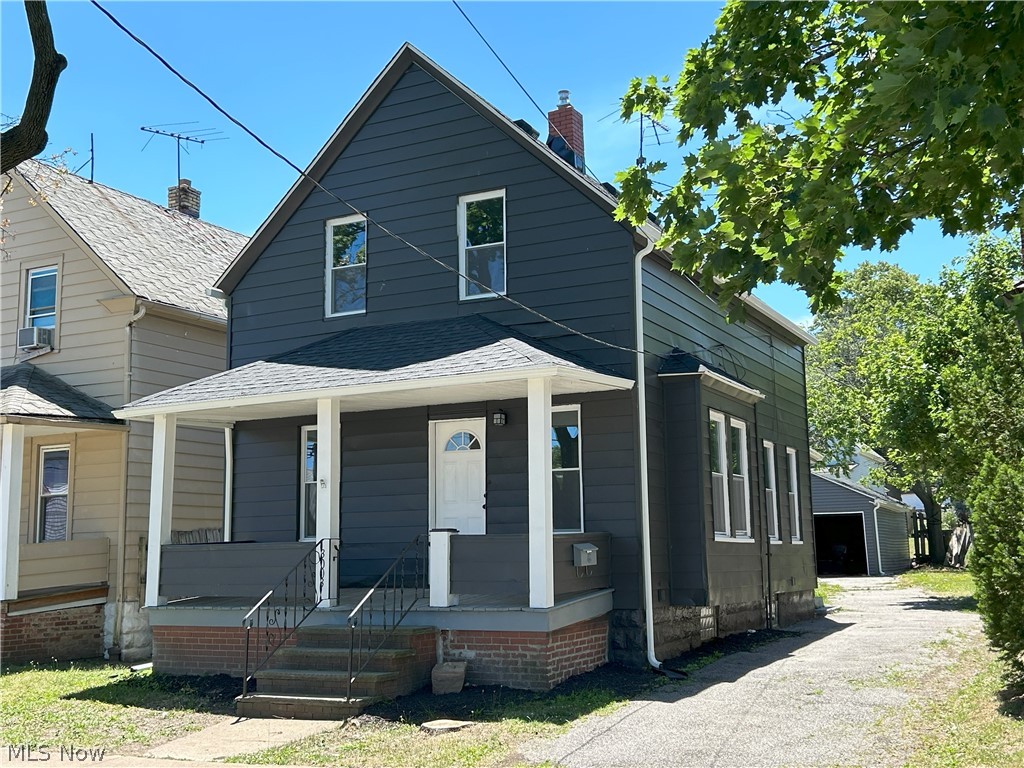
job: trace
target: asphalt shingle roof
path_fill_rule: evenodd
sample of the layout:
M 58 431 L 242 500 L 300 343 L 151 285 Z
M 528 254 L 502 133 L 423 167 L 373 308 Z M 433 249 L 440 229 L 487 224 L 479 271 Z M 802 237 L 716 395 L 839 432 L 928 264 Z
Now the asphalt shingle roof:
M 222 302 L 205 294 L 248 241 L 246 236 L 191 217 L 98 183 L 92 183 L 74 174 L 62 172 L 31 159 L 17 166 L 22 177 L 45 197 L 46 201 L 132 291 L 141 298 L 221 318 L 227 317 Z
M 744 386 L 748 386 L 746 383 L 720 366 L 707 361 L 692 353 L 683 351 L 675 347 L 659 368 L 659 375 L 694 373 L 700 372 L 702 368 L 718 374 Z
M 205 402 L 233 398 L 319 390 L 340 387 L 422 380 L 467 374 L 547 368 L 556 365 L 571 369 L 616 375 L 590 366 L 565 353 L 479 315 L 455 318 L 351 329 L 264 361 L 258 361 L 133 401 L 126 408 Z
M 110 408 L 102 402 L 84 393 L 51 374 L 29 363 L 21 363 L 0 369 L 0 413 L 9 416 L 97 421 L 120 423 L 113 415 Z
M 875 490 L 849 478 L 834 475 L 829 472 L 814 470 L 812 475 L 826 481 L 832 482 L 872 499 L 883 500 L 897 505 L 906 506 L 901 500 Z

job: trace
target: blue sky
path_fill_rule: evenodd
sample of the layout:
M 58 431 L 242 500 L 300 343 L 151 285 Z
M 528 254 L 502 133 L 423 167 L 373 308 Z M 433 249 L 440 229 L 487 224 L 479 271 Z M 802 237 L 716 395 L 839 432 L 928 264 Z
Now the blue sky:
M 111 2 L 106 8 L 233 114 L 302 168 L 308 163 L 402 43 L 407 40 L 513 119 L 524 118 L 543 131 L 545 121 L 450 2 L 387 3 L 325 2 Z M 61 78 L 49 125 L 50 153 L 73 148 L 68 164 L 73 170 L 88 159 L 90 132 L 95 135 L 97 181 L 157 202 L 166 202 L 166 188 L 176 180 L 176 152 L 173 140 L 157 137 L 142 151 L 148 137 L 139 127 L 189 122 L 166 130 L 218 129 L 229 140 L 210 143 L 182 155 L 182 172 L 202 193 L 202 218 L 251 235 L 294 181 L 295 173 L 228 122 L 87 2 L 52 2 L 48 5 L 57 47 L 70 61 Z M 639 128 L 617 120 L 617 103 L 632 76 L 678 74 L 685 52 L 713 31 L 718 3 L 467 2 L 462 6 L 545 112 L 555 105 L 559 88 L 571 89 L 573 103 L 585 116 L 586 158 L 591 171 L 604 181 L 635 161 L 639 148 Z M 11 117 L 20 114 L 31 73 L 32 56 L 22 2 L 0 0 L 1 56 L 0 111 Z M 888 259 L 927 279 L 967 247 L 965 241 L 941 237 L 936 224 L 924 223 Z M 798 322 L 810 316 L 803 295 L 787 286 L 770 286 L 757 292 L 778 310 Z M 648 135 L 644 155 L 669 160 L 668 182 L 682 156 L 670 140 L 660 147 Z M 858 251 L 843 263 L 852 267 L 866 256 Z

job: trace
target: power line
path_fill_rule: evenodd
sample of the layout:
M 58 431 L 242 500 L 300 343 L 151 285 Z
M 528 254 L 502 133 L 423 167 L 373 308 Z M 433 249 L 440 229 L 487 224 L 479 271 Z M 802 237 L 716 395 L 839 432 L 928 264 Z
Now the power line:
M 154 57 L 169 71 L 206 101 L 216 110 L 268 151 L 317 188 L 342 204 L 390 237 L 447 270 L 489 292 L 491 287 L 476 279 L 462 273 L 456 268 L 435 257 L 373 219 L 367 214 L 322 185 L 284 155 L 275 149 L 247 126 L 228 112 L 198 86 L 182 74 L 162 56 L 144 41 L 132 32 L 113 15 L 95 0 L 90 0 L 92 4 L 116 26 Z M 569 333 L 603 346 L 636 355 L 640 350 L 603 340 L 573 328 L 507 295 L 495 294 L 501 299 Z M 648 354 L 664 357 L 653 352 Z

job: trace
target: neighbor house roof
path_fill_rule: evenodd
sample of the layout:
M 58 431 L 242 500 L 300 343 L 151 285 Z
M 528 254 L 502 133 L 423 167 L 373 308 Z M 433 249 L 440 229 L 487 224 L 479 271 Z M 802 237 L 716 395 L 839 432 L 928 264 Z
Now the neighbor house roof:
M 108 406 L 66 383 L 59 378 L 29 363 L 21 363 L 0 369 L 0 414 L 8 418 L 15 417 L 54 420 L 68 420 L 119 423 Z
M 816 470 L 812 471 L 813 478 L 814 477 L 823 481 L 830 482 L 846 489 L 857 493 L 870 499 L 887 503 L 894 508 L 904 508 L 909 512 L 911 508 L 898 499 L 892 497 L 860 484 L 848 478 L 835 476 L 830 473 Z
M 130 292 L 143 299 L 219 318 L 226 318 L 223 302 L 207 295 L 207 290 L 243 247 L 248 237 L 64 171 L 30 159 L 17 167 L 18 174 L 37 195 L 41 204 L 50 208 L 86 245 Z
M 619 388 L 628 388 L 633 382 L 584 363 L 572 356 L 479 315 L 350 329 L 278 356 L 248 364 L 133 401 L 124 407 L 124 413 L 175 410 L 175 406 L 234 402 L 243 406 L 247 399 L 286 394 L 292 397 L 328 391 L 341 398 L 346 392 L 382 386 L 454 380 L 460 377 L 510 374 L 527 376 L 555 369 L 571 375 L 587 374 L 607 380 Z
M 259 256 L 316 186 L 308 178 L 320 181 L 393 87 L 412 65 L 419 67 L 561 177 L 579 190 L 607 213 L 613 216 L 618 204 L 617 198 L 597 180 L 577 171 L 542 142 L 529 135 L 512 120 L 409 43 L 405 43 L 374 81 L 295 183 L 216 283 L 217 288 L 230 293 Z M 739 296 L 749 311 L 805 344 L 813 344 L 817 340 L 804 329 L 786 318 L 752 295 Z M 649 221 L 634 230 L 650 241 L 655 242 L 663 235 L 661 229 Z M 633 227 L 623 223 L 624 228 L 634 232 Z M 671 262 L 671 255 L 663 253 L 665 258 Z

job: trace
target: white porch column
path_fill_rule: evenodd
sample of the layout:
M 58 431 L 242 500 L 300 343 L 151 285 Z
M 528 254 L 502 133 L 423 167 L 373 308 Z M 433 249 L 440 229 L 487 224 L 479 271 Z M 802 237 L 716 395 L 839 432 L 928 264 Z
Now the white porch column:
M 455 530 L 449 529 L 430 530 L 429 537 L 429 595 L 431 607 L 448 607 L 458 604 L 451 593 L 451 537 Z
M 3 424 L 2 435 L 2 456 L 0 462 L 0 544 L 0 600 L 12 600 L 18 597 L 21 499 L 25 429 L 22 424 Z
M 340 401 L 320 398 L 317 402 L 317 501 L 316 534 L 318 540 L 340 538 L 341 433 L 340 416 Z M 320 597 L 323 605 L 331 605 L 332 596 L 336 596 L 335 587 L 338 581 L 337 561 L 332 558 L 333 548 L 327 543 L 327 568 Z
M 528 521 L 530 606 L 534 608 L 546 608 L 554 606 L 553 561 L 553 534 L 551 458 L 551 380 L 546 378 L 528 380 L 528 414 L 527 419 L 529 510 Z
M 222 535 L 224 543 L 232 541 L 233 529 L 233 475 L 234 471 L 233 438 L 233 427 L 228 426 L 224 428 L 225 453 L 224 508 Z
M 146 592 L 145 600 L 146 608 L 162 604 L 160 596 L 160 574 L 162 546 L 170 543 L 173 495 L 176 439 L 176 415 L 155 415 L 154 419 L 148 543 Z

